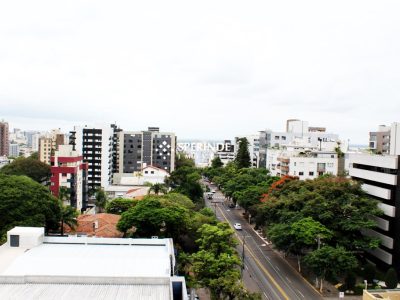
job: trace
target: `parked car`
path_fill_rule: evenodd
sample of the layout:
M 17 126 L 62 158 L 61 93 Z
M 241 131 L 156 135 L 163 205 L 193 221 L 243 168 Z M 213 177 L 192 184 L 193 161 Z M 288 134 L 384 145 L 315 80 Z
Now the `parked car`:
M 235 206 L 235 204 L 233 203 L 231 203 L 227 206 L 230 208 L 234 208 Z
M 242 230 L 242 227 L 240 223 L 236 223 L 233 225 L 236 230 Z

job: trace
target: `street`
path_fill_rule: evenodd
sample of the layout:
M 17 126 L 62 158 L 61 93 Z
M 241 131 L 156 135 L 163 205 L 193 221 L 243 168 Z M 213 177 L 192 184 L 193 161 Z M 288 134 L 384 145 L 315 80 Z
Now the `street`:
M 243 218 L 241 209 L 230 208 L 224 203 L 225 197 L 215 186 L 209 186 L 216 192 L 211 200 L 205 197 L 206 205 L 214 210 L 218 219 L 229 223 L 233 229 L 234 223 L 241 223 L 243 230 L 235 230 L 235 234 L 239 242 L 237 247 L 240 257 L 243 257 L 243 248 L 244 250 L 244 262 L 243 283 L 249 290 L 261 292 L 263 299 L 277 300 L 280 299 L 305 299 L 309 300 L 316 299 L 322 299 L 321 295 L 294 269 L 276 252 L 269 246 L 263 238 L 259 236 L 255 230 Z

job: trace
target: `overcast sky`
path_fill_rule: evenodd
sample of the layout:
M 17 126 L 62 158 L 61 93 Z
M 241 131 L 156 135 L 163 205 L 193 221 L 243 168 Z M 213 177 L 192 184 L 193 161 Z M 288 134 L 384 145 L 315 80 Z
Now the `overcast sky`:
M 251 134 L 263 129 L 283 130 L 287 118 L 298 118 L 309 121 L 310 125 L 322 126 L 355 144 L 367 144 L 368 131 L 375 130 L 379 124 L 389 124 L 400 119 L 400 1 L 365 1 L 282 0 L 242 1 L 165 1 L 0 1 L 0 117 L 8 121 L 11 127 L 42 130 L 59 127 L 69 131 L 75 125 L 115 121 L 125 130 L 138 130 L 157 125 L 163 130 L 174 131 L 181 138 L 224 139 L 240 134 Z

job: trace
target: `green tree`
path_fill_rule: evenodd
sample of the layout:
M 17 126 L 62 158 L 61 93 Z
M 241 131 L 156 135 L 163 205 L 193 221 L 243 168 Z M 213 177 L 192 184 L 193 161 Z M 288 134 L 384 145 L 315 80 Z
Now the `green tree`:
M 39 160 L 39 155 L 37 151 L 36 152 L 32 152 L 30 156 L 29 157 L 29 158 Z
M 50 166 L 36 159 L 30 158 L 19 157 L 9 164 L 0 169 L 0 173 L 8 175 L 23 175 L 27 176 L 40 183 L 46 183 L 49 181 L 51 174 Z
M 107 196 L 103 188 L 100 187 L 96 189 L 95 194 L 95 204 L 99 211 L 99 212 L 103 212 L 107 204 Z
M 338 245 L 342 246 L 346 249 L 355 253 L 362 253 L 363 251 L 377 247 L 379 243 L 379 240 L 362 235 L 361 230 L 368 228 L 374 228 L 377 224 L 369 217 L 372 215 L 379 215 L 381 212 L 377 205 L 377 201 L 367 196 L 361 189 L 360 184 L 348 179 L 336 177 L 322 178 L 310 181 L 291 181 L 286 183 L 278 189 L 271 192 L 266 202 L 258 207 L 254 212 L 258 214 L 256 219 L 260 226 L 263 222 L 269 226 L 279 223 L 291 223 L 303 218 L 310 217 L 323 225 L 332 232 L 332 237 L 327 244 L 334 246 Z
M 297 255 L 299 272 L 301 272 L 301 257 L 306 250 L 315 249 L 317 246 L 317 240 L 329 240 L 332 236 L 332 232 L 320 223 L 309 217 L 306 217 L 292 223 L 279 223 L 272 225 L 268 231 L 268 235 L 271 240 L 278 249 L 287 253 Z
M 44 226 L 46 231 L 59 229 L 60 212 L 60 208 L 58 204 L 58 200 L 52 196 L 47 188 L 31 179 L 25 176 L 9 176 L 0 174 L 0 236 L 4 236 L 7 231 L 16 226 L 33 226 L 37 227 Z
M 137 201 L 132 199 L 117 198 L 107 203 L 106 208 L 105 208 L 107 213 L 120 215 L 124 212 L 134 207 L 137 203 Z
M 247 168 L 251 167 L 251 162 L 250 155 L 248 149 L 249 143 L 247 139 L 245 138 L 240 138 L 237 140 L 238 144 L 238 150 L 235 159 L 235 163 L 239 169 L 243 168 Z
M 62 186 L 59 188 L 59 192 L 58 197 L 63 204 L 68 201 L 69 203 L 70 199 L 70 192 L 67 187 Z
M 211 168 L 215 169 L 223 167 L 223 163 L 220 158 L 221 157 L 217 156 L 211 161 Z
M 347 251 L 342 247 L 323 246 L 323 247 L 310 253 L 304 257 L 304 262 L 317 276 L 321 278 L 320 283 L 320 290 L 322 293 L 323 285 L 323 281 L 327 278 L 331 279 L 336 278 L 341 275 L 345 274 L 353 270 L 357 267 L 357 260 L 351 252 Z
M 186 208 L 167 199 L 162 196 L 152 196 L 154 195 L 146 197 L 137 203 L 134 207 L 123 213 L 117 225 L 117 229 L 125 233 L 132 229 L 134 226 L 134 235 L 140 237 L 160 236 L 171 237 L 178 241 L 181 233 L 186 229 L 189 215 Z
M 218 223 L 216 226 L 205 224 L 198 231 L 201 236 L 197 241 L 200 250 L 190 256 L 191 271 L 194 275 L 196 283 L 200 286 L 209 288 L 214 299 L 229 297 L 233 299 L 234 295 L 242 288 L 239 284 L 240 272 L 238 268 L 241 264 L 240 260 L 236 253 L 235 249 L 236 241 L 232 238 L 233 231 L 227 223 Z
M 178 169 L 184 167 L 188 167 L 193 168 L 195 167 L 195 163 L 193 159 L 186 157 L 186 155 L 181 153 L 178 153 L 175 158 L 175 169 Z
M 61 203 L 60 201 L 61 215 L 60 224 L 61 236 L 65 235 L 64 234 L 64 224 L 69 226 L 71 229 L 75 229 L 77 225 L 77 221 L 78 213 L 75 208 L 68 205 L 63 205 L 62 201 Z
M 258 186 L 251 186 L 243 190 L 234 192 L 233 195 L 234 199 L 236 199 L 238 204 L 245 209 L 246 213 L 250 207 L 256 204 L 260 203 L 263 194 L 264 194 L 268 191 L 268 187 Z
M 397 288 L 398 283 L 398 279 L 396 270 L 393 268 L 389 268 L 385 276 L 385 282 L 386 286 L 388 289 L 392 289 Z
M 166 194 L 168 191 L 167 185 L 159 183 L 151 184 L 153 183 L 148 183 L 147 186 L 149 186 L 148 194 L 150 194 L 152 192 L 156 195 L 161 194 L 159 193 Z

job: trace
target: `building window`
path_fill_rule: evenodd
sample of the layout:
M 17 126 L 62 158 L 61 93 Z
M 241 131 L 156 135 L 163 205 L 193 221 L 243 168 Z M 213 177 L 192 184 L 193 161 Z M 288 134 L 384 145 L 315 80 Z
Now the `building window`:
M 151 171 L 151 174 L 154 174 L 154 171 Z
M 279 140 L 281 138 L 279 136 L 275 136 L 275 140 Z
M 299 176 L 303 176 L 304 174 L 304 172 L 299 172 Z
M 67 174 L 66 173 L 62 173 L 62 177 L 67 177 Z
M 281 138 L 282 140 L 286 140 L 286 136 L 282 136 Z
M 314 176 L 314 172 L 309 172 L 309 176 Z
M 148 174 L 148 171 L 145 171 L 145 174 Z

